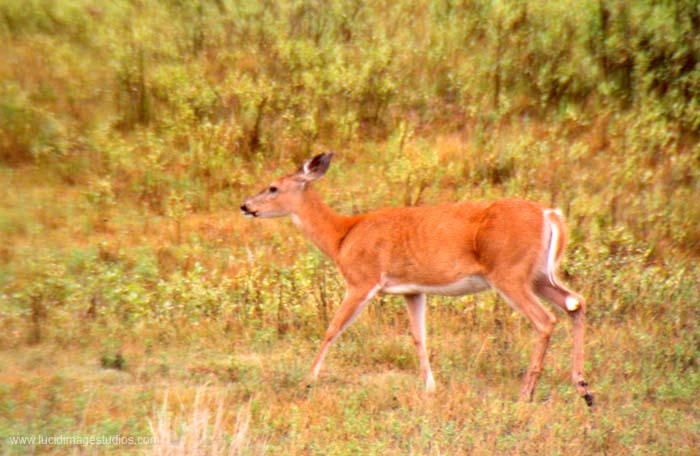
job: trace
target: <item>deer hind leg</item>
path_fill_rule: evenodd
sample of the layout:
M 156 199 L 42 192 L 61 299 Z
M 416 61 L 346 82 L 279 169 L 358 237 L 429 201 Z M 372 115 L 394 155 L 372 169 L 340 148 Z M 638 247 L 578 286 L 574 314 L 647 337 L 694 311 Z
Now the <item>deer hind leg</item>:
M 580 396 L 583 397 L 589 407 L 593 405 L 593 396 L 587 389 L 588 384 L 585 379 L 583 366 L 584 362 L 584 350 L 583 345 L 585 326 L 585 310 L 586 304 L 583 297 L 558 283 L 556 279 L 552 282 L 548 277 L 543 276 L 539 276 L 534 283 L 536 293 L 541 297 L 558 306 L 568 313 L 572 320 L 573 343 L 572 348 L 572 381 Z
M 526 316 L 534 325 L 537 335 L 529 366 L 523 381 L 520 394 L 520 400 L 531 401 L 533 397 L 533 391 L 541 373 L 544 359 L 551 335 L 557 320 L 555 316 L 540 303 L 529 286 L 522 283 L 504 280 L 499 283 L 492 280 L 493 287 L 516 309 Z
M 404 295 L 407 305 L 411 333 L 418 352 L 420 363 L 422 377 L 425 384 L 426 392 L 435 392 L 435 384 L 430 365 L 426 347 L 426 331 L 425 327 L 426 299 L 425 294 Z
M 337 337 L 350 325 L 359 314 L 366 304 L 372 299 L 379 289 L 379 284 L 373 288 L 369 290 L 354 288 L 348 288 L 342 303 L 336 312 L 327 329 L 321 346 L 312 366 L 311 373 L 314 380 L 318 377 L 322 365 L 328 350 Z

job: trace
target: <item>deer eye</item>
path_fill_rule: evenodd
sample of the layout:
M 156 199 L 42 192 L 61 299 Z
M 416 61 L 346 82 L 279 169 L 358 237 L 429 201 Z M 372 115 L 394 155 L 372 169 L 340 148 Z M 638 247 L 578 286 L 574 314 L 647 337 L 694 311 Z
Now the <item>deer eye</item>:
M 274 194 L 278 192 L 278 188 L 275 186 L 270 186 L 268 189 L 268 191 L 269 193 Z

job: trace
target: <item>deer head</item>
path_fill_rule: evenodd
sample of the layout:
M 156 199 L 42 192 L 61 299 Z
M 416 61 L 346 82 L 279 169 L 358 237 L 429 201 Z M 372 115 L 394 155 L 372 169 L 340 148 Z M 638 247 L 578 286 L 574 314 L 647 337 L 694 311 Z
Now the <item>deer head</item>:
M 298 171 L 289 175 L 281 177 L 271 182 L 266 188 L 256 195 L 247 199 L 240 208 L 245 216 L 266 218 L 277 217 L 293 214 L 301 203 L 303 198 L 303 192 L 309 183 L 322 177 L 328 169 L 333 156 L 332 152 L 317 155 L 304 163 Z

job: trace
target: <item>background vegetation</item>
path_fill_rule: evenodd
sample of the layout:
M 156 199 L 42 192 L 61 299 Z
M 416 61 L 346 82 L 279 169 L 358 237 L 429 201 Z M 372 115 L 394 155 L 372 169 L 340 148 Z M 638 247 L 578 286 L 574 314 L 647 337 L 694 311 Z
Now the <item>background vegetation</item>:
M 0 365 L 0 444 L 3 452 L 103 452 L 109 448 L 10 446 L 7 437 L 19 435 L 138 435 L 158 437 L 154 454 L 380 454 L 690 454 L 700 446 L 700 266 L 700 9 L 695 1 L 485 1 L 138 0 L 115 2 L 88 0 L 0 0 Z M 430 298 L 428 334 L 438 391 L 435 397 L 424 397 L 401 299 L 381 298 L 368 309 L 331 350 L 321 382 L 309 392 L 299 388 L 330 316 L 344 290 L 332 266 L 285 221 L 248 222 L 236 212 L 241 200 L 312 154 L 332 148 L 339 152 L 327 177 L 316 186 L 339 212 L 352 213 L 382 206 L 518 196 L 560 207 L 568 218 L 572 236 L 562 272 L 569 284 L 589 299 L 586 370 L 599 404 L 590 412 L 568 384 L 570 330 L 563 314 L 533 405 L 514 402 L 534 338 L 529 323 L 490 293 L 456 299 Z

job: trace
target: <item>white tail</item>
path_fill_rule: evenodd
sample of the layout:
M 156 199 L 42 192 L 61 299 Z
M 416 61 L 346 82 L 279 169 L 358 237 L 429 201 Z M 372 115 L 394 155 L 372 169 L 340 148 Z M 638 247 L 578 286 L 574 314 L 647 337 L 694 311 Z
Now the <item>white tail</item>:
M 289 215 L 309 239 L 335 262 L 346 282 L 346 295 L 330 324 L 312 367 L 312 377 L 317 378 L 330 345 L 377 293 L 400 294 L 405 297 L 409 314 L 410 330 L 417 347 L 425 388 L 430 392 L 436 387 L 427 354 L 425 327 L 425 294 L 462 295 L 493 288 L 532 322 L 537 332 L 534 351 L 521 390 L 521 399 L 530 400 L 541 371 L 545 354 L 557 318 L 535 296 L 545 298 L 572 316 L 573 337 L 572 382 L 590 407 L 594 401 L 583 375 L 583 349 L 585 302 L 581 296 L 561 285 L 556 277 L 556 266 L 564 251 L 567 233 L 561 212 L 527 200 L 506 199 L 489 202 L 465 202 L 425 207 L 388 208 L 352 217 L 341 216 L 325 205 L 311 186 L 311 182 L 323 176 L 330 165 L 332 154 L 320 154 L 306 162 L 297 172 L 277 179 L 259 194 L 246 200 L 240 209 L 248 217 L 275 217 Z

